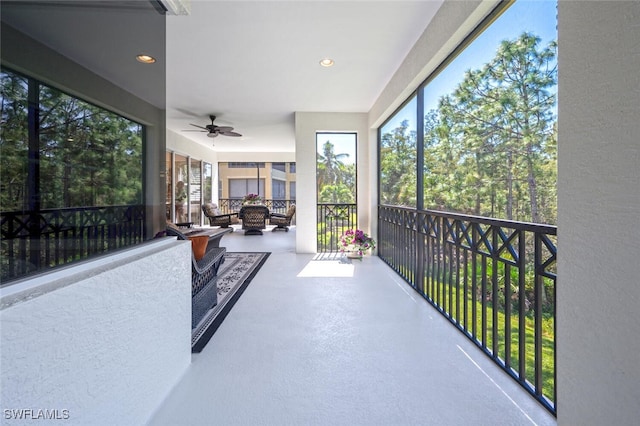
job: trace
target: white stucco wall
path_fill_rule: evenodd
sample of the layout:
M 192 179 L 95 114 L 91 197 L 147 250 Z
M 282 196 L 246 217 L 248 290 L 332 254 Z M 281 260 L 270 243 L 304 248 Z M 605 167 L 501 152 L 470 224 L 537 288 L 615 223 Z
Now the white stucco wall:
M 638 223 L 640 210 L 640 2 L 570 2 L 560 1 L 559 8 L 559 134 L 558 228 L 559 250 L 557 306 L 558 425 L 631 425 L 640 422 L 640 230 Z
M 15 420 L 11 410 L 32 409 L 34 417 L 38 410 L 53 410 L 65 425 L 144 424 L 185 371 L 191 361 L 191 243 L 168 237 L 120 253 L 58 271 L 42 278 L 29 280 L 9 286 L 0 291 L 1 391 L 2 424 L 23 424 Z
M 256 152 L 241 152 L 217 151 L 214 145 L 210 146 L 206 146 L 190 139 L 174 131 L 167 130 L 166 142 L 167 150 L 172 151 L 185 156 L 189 156 L 215 164 L 218 162 L 256 162 Z M 295 152 L 260 152 L 258 156 L 260 161 L 271 162 L 291 162 L 295 161 Z
M 191 324 L 191 251 L 189 242 L 155 241 L 121 252 L 63 268 L 38 279 L 34 278 L 0 289 L 0 424 L 16 424 L 4 410 L 55 410 L 53 414 L 64 415 L 63 410 L 68 410 L 66 424 L 143 424 L 189 365 Z M 138 122 L 146 125 L 145 194 L 147 236 L 165 228 L 165 197 L 164 174 L 165 142 L 165 111 L 146 102 L 6 25 L 1 25 L 1 60 L 3 64 Z M 155 95 L 164 98 L 165 86 L 153 88 Z M 164 36 L 157 39 L 164 49 Z
M 375 151 L 369 140 L 370 132 L 367 125 L 368 115 L 364 113 L 334 113 L 312 112 L 297 112 L 295 116 L 296 138 L 296 168 L 297 174 L 296 249 L 298 253 L 315 253 L 317 248 L 317 214 L 316 210 L 317 198 L 316 159 L 316 132 L 356 132 L 358 141 L 357 146 L 357 167 L 358 227 L 370 231 L 372 198 L 377 199 L 371 185 L 371 181 L 366 178 L 370 175 L 371 165 L 371 150 Z

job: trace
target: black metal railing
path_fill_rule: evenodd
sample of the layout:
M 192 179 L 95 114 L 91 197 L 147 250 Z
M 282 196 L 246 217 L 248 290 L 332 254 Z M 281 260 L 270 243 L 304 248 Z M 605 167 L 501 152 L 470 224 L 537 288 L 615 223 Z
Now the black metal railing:
M 552 226 L 493 219 L 434 211 L 386 206 L 380 206 L 379 213 L 378 255 L 410 285 L 548 409 L 555 414 L 556 408 L 555 304 L 557 245 L 557 228 Z
M 0 212 L 1 233 L 0 259 L 1 279 L 3 283 L 54 267 L 89 258 L 96 255 L 137 244 L 144 240 L 145 208 L 139 205 L 133 206 L 119 206 L 49 209 L 33 212 Z
M 291 205 L 295 205 L 296 204 L 295 200 L 284 200 L 266 199 L 262 202 L 269 209 L 270 213 L 278 213 L 285 214 Z M 218 199 L 219 208 L 222 214 L 235 213 L 239 212 L 242 206 L 242 198 L 234 199 L 225 198 L 227 199 Z M 293 224 L 295 221 L 295 215 L 292 222 Z
M 348 229 L 355 229 L 357 226 L 357 205 L 348 203 L 338 204 L 321 203 L 317 205 L 317 253 L 335 252 L 339 251 L 339 240 L 341 235 Z

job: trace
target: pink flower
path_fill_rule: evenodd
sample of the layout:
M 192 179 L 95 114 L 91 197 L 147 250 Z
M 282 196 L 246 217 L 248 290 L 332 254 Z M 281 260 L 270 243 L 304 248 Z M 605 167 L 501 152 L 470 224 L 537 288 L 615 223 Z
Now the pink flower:
M 350 229 L 345 231 L 340 238 L 340 242 L 341 246 L 340 250 L 341 252 L 350 251 L 357 251 L 361 256 L 366 250 L 375 248 L 375 240 L 367 235 L 364 231 L 358 229 L 354 230 Z

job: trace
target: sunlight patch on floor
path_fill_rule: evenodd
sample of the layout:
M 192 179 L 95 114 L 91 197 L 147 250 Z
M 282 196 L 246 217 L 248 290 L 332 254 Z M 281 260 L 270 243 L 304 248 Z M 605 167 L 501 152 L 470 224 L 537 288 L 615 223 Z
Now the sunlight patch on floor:
M 298 277 L 353 277 L 355 268 L 352 262 L 339 254 L 329 253 L 327 254 L 318 254 L 310 261 L 307 264 L 297 276 Z

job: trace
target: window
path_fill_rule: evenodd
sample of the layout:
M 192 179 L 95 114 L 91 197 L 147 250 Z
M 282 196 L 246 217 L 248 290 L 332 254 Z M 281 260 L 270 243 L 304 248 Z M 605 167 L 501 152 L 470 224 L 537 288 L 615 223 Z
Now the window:
M 356 203 L 356 133 L 316 133 L 317 155 L 317 191 L 319 203 Z
M 189 200 L 190 212 L 189 221 L 197 224 L 201 223 L 201 207 L 202 188 L 201 184 L 202 180 L 202 176 L 201 161 L 199 160 L 191 159 L 190 163 L 189 180 Z
M 2 124 L 0 138 L 1 142 L 0 149 L 0 208 L 2 212 L 28 209 L 28 161 L 29 157 L 28 120 L 28 78 L 3 70 L 1 76 L 2 82 L 1 115 Z
M 289 163 L 289 172 L 293 174 L 297 173 L 296 172 L 296 164 L 294 161 L 293 163 Z
M 265 183 L 264 179 L 260 179 L 260 184 L 259 188 L 258 188 L 256 179 L 229 179 L 229 188 L 230 194 L 229 198 L 234 199 L 242 199 L 246 195 L 251 193 L 258 194 L 265 194 L 264 183 Z
M 263 162 L 259 163 L 253 162 L 231 162 L 227 163 L 229 168 L 265 168 L 265 163 Z
M 213 168 L 211 163 L 203 162 L 203 188 L 202 199 L 203 203 L 210 203 L 213 201 L 212 194 L 213 196 L 212 183 L 212 178 Z
M 290 182 L 290 198 L 291 200 L 295 200 L 296 198 L 296 182 Z
M 40 194 L 42 208 L 52 208 L 142 204 L 142 126 L 52 89 L 41 85 L 40 92 Z
M 166 215 L 166 220 L 172 221 L 172 217 L 173 211 L 172 207 L 173 187 L 173 175 L 172 171 L 173 163 L 173 154 L 170 152 L 165 152 L 165 160 L 166 191 L 165 195 Z
M 275 200 L 282 200 L 286 199 L 286 181 L 284 181 L 273 179 L 272 182 L 272 198 Z
M 167 219 L 175 223 L 190 222 L 197 224 L 202 224 L 201 204 L 213 202 L 213 167 L 211 163 L 188 157 L 167 150 L 166 154 L 167 186 L 166 201 Z M 172 181 L 176 181 L 174 194 Z M 172 173 L 173 167 L 175 164 L 175 173 Z M 171 220 L 172 214 L 175 220 Z
M 174 194 L 175 222 L 178 223 L 183 223 L 188 222 L 188 212 L 189 206 L 188 201 L 189 195 L 188 158 L 178 154 L 174 154 L 174 174 L 175 190 Z
M 248 193 L 258 193 L 269 206 L 270 200 L 286 200 L 288 196 L 286 190 L 295 179 L 295 175 L 286 172 L 290 163 L 282 162 L 264 163 L 252 162 L 234 163 L 218 162 L 218 171 L 220 186 L 218 201 L 222 206 L 229 206 L 230 211 L 234 211 L 239 204 L 229 201 L 241 199 Z M 260 188 L 255 184 L 260 181 Z
M 383 204 L 398 205 L 412 207 L 416 207 L 417 179 L 416 159 L 417 155 L 417 127 L 416 123 L 417 109 L 417 98 L 413 97 L 410 101 L 388 120 L 380 130 L 381 137 L 380 142 L 380 202 Z
M 321 253 L 334 251 L 338 251 L 339 237 L 346 230 L 357 226 L 356 189 L 356 163 L 357 133 L 331 133 L 323 132 L 316 134 L 317 215 L 316 219 L 317 227 L 317 251 Z
M 2 281 L 40 270 L 76 261 L 93 255 L 139 243 L 144 237 L 143 178 L 143 126 L 139 124 L 34 80 L 3 68 L 0 74 L 2 88 L 1 109 L 3 126 L 0 141 L 0 177 L 2 188 L 0 199 L 2 215 Z M 37 110 L 27 111 L 26 102 L 28 98 L 37 99 Z M 27 167 L 30 158 L 32 167 Z

